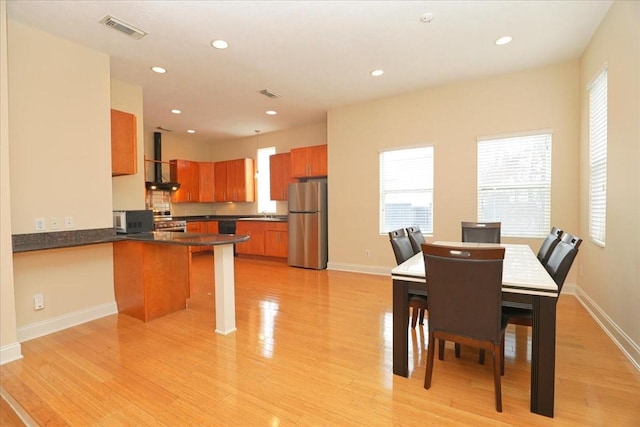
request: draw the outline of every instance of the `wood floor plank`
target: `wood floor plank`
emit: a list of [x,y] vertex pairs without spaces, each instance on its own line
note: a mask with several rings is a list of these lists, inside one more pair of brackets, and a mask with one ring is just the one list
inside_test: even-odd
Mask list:
[[2,386],[39,425],[102,426],[134,425],[209,426],[416,426],[421,425],[529,426],[640,425],[640,374],[573,297],[563,295],[558,302],[555,419],[529,413],[531,328],[509,326],[506,333],[505,375],[502,379],[503,413],[495,412],[491,362],[479,366],[475,349],[463,347],[461,359],[454,358],[453,345],[447,344],[444,361],[436,360],[431,390],[423,389],[428,323],[409,331],[409,378],[392,375],[392,301],[390,277],[333,271],[320,271],[292,268],[281,262],[236,258],[236,332],[225,336],[214,333],[215,312],[212,253],[194,255],[192,296],[186,309],[146,323],[124,315],[112,315],[21,344],[25,358],[0,366]]

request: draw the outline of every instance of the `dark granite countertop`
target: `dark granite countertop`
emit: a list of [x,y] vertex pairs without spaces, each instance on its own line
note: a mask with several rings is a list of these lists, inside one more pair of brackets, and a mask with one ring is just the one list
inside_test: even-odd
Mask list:
[[155,231],[155,232],[131,234],[126,236],[128,241],[137,241],[178,245],[191,246],[210,246],[239,243],[249,240],[249,235],[223,234],[205,234],[197,233],[169,232]]
[[288,219],[287,215],[275,215],[269,216],[257,215],[235,216],[206,215],[197,215],[195,216],[174,216],[173,218],[177,220],[184,220],[188,222],[195,221],[223,221],[252,220],[263,221],[282,222],[286,222]]
[[189,246],[209,246],[238,243],[249,240],[249,236],[243,235],[228,235],[191,233],[157,232],[130,234],[117,234],[113,228],[66,231],[43,233],[21,234],[12,236],[13,253],[17,253],[82,246],[117,242],[130,240],[154,243],[173,244]]

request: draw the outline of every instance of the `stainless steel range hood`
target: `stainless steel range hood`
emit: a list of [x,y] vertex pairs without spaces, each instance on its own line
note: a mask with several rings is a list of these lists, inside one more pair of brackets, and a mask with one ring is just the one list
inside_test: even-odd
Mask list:
[[145,183],[147,189],[151,190],[174,191],[180,189],[180,184],[175,182],[164,182],[162,176],[162,165],[161,161],[162,157],[161,152],[161,132],[154,132],[154,180]]

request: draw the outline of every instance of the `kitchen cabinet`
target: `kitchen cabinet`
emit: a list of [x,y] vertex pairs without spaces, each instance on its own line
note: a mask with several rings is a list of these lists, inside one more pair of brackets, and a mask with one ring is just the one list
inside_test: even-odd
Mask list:
[[122,241],[113,243],[114,284],[115,297],[119,313],[123,313],[146,322],[164,315],[186,309],[186,300],[190,297],[190,286],[189,255],[186,246],[163,244],[153,244],[130,241]]
[[[218,221],[188,221],[187,224],[187,233],[218,234]],[[189,246],[189,253],[196,253],[210,251],[212,250],[212,247],[206,246]]]
[[248,220],[242,220],[237,222],[236,229],[236,234],[250,236],[250,240],[237,245],[236,246],[238,254],[268,256],[286,258],[288,254],[288,235],[286,222],[270,221],[258,220],[254,221]]
[[214,184],[215,174],[215,169],[214,167],[215,163],[211,162],[199,162],[199,181],[198,202],[214,202],[215,200]]
[[170,178],[171,182],[177,182],[180,184],[180,188],[176,191],[172,192],[171,198],[173,203],[195,202],[199,202],[199,188],[200,184],[199,171],[199,162],[184,160],[170,160]]
[[220,162],[216,162],[214,166],[214,174],[215,178],[214,187],[214,196],[216,202],[251,202],[255,201],[254,163],[253,159],[247,158]]
[[268,222],[265,237],[265,255],[268,256],[287,258],[288,254],[288,224],[284,222]]
[[291,150],[291,175],[295,178],[320,177],[326,177],[328,173],[327,158],[327,145],[314,146],[297,148]]
[[288,184],[295,182],[291,174],[291,153],[285,153],[275,154],[270,156],[270,199],[284,201],[288,200]]
[[137,173],[137,124],[136,115],[118,110],[111,109],[111,146],[112,176],[131,175]]

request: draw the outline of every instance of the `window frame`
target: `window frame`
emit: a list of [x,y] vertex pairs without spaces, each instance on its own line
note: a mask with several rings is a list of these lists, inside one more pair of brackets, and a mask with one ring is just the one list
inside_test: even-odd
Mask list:
[[[589,169],[588,229],[590,241],[599,246],[605,247],[606,239],[607,181],[608,177],[607,168],[608,157],[607,153],[608,149],[608,65],[606,62],[587,86],[587,94],[589,101],[588,109]],[[594,98],[599,95],[605,99],[597,99],[605,105],[594,104]],[[593,111],[599,107],[603,108],[603,111]],[[596,120],[600,120],[596,125],[594,121],[594,114]],[[595,93],[596,89],[604,93]],[[598,86],[603,83],[603,87]],[[599,191],[596,187],[600,187]]]
[[[387,148],[378,150],[379,172],[379,234],[385,235],[392,230],[411,226],[420,226],[422,234],[430,236],[433,236],[434,212],[434,198],[435,184],[434,180],[435,158],[435,148],[433,144],[421,144],[419,145]],[[424,181],[428,184],[424,186],[409,187],[398,189],[391,189],[385,186],[385,169],[390,167],[390,165],[384,165],[384,158],[386,153],[395,153],[408,150],[420,150],[426,149],[425,157],[430,160],[430,172],[428,167],[426,172],[429,177]],[[418,205],[413,205],[413,200],[411,208],[413,213],[412,217],[392,225],[385,224],[388,216],[388,211],[386,213],[385,202],[390,194],[396,197],[412,193],[426,193],[427,200],[421,200],[427,204],[424,206],[424,222],[416,218],[421,216]],[[408,157],[403,161],[411,161],[417,159],[414,157]],[[406,167],[401,169],[411,173],[410,169]],[[420,182],[419,180],[409,179],[413,183]]]
[[[479,222],[501,222],[501,233],[503,237],[526,238],[544,238],[551,228],[552,157],[553,129],[540,129],[531,131],[491,136],[477,137],[477,217]],[[543,163],[536,164],[533,159],[526,161],[521,157],[504,157],[510,151],[506,146],[500,149],[498,144],[526,144],[527,138],[531,138],[530,144],[545,144],[544,148],[533,146],[527,150],[533,155],[542,157]],[[503,218],[488,214],[486,200],[494,202],[490,205],[506,208],[513,206],[521,207],[510,214],[507,210]],[[526,170],[531,178],[537,175],[539,179],[531,181],[523,181],[511,178],[515,172],[521,172],[523,163],[531,166]],[[495,143],[498,148],[491,148],[493,156],[488,158],[482,145]],[[503,172],[495,173],[497,161],[504,164]],[[529,204],[513,203],[519,198],[526,198]],[[486,166],[481,162],[494,160]],[[532,213],[539,213],[539,216],[531,217]],[[507,202],[503,198],[512,198]],[[501,177],[502,181],[495,185]],[[535,205],[543,205],[541,209]],[[493,191],[494,199],[490,198]],[[523,149],[516,152],[522,153]],[[497,156],[503,156],[500,160]]]

